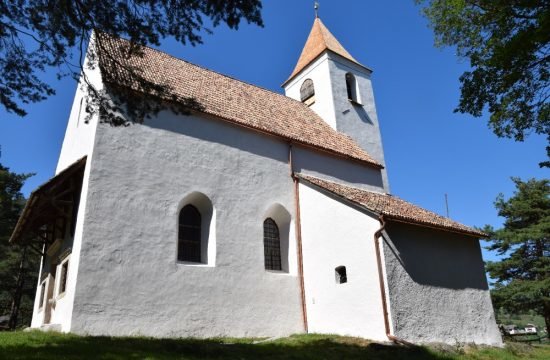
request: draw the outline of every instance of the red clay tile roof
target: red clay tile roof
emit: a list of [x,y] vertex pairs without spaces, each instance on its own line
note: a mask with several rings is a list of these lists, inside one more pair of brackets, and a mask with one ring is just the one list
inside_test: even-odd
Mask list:
[[450,231],[457,232],[476,237],[488,237],[485,233],[459,223],[417,206],[394,196],[386,194],[373,192],[340,184],[301,174],[296,174],[299,178],[359,205],[377,214],[382,215],[389,220],[402,221]]
[[136,82],[124,76],[125,72],[119,64],[135,69],[139,69],[140,76],[153,84],[167,87],[171,96],[165,100],[182,99],[194,99],[198,104],[202,112],[213,115],[239,125],[283,138],[296,143],[326,151],[342,157],[354,159],[379,168],[384,168],[363,150],[348,136],[334,130],[306,105],[290,98],[243,82],[176,58],[160,51],[146,47],[139,47],[143,56],[125,56],[122,50],[131,46],[129,41],[101,33],[102,47],[105,51],[99,51],[99,59],[103,78],[105,82],[130,88],[137,91],[143,91]]
[[356,61],[338,41],[330,31],[326,27],[319,18],[316,18],[307,40],[295,68],[289,78],[284,82],[286,83],[290,80],[314,60],[325,50],[329,50],[363,67],[357,60]]

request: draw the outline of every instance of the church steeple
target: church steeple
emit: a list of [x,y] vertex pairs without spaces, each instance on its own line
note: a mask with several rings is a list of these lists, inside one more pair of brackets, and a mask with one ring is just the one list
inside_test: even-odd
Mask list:
[[[283,85],[286,95],[307,105],[334,129],[350,136],[370,155],[381,164],[385,164],[381,137],[375,105],[371,79],[372,71],[360,63],[347,51],[327,28],[317,16],[298,61],[288,80]],[[389,192],[386,170],[382,169],[382,173],[385,189]]]
[[313,61],[326,50],[330,51],[343,57],[358,65],[363,66],[355,59],[352,56],[340,43],[321,21],[319,17],[316,17],[313,25],[307,40],[297,63],[292,73],[285,83],[285,84],[289,81]]

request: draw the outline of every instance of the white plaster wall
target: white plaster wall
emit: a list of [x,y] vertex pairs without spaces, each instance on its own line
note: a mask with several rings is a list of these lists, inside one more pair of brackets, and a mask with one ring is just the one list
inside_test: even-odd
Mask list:
[[[87,163],[85,168],[74,234],[74,238],[70,240],[71,244],[65,244],[61,247],[69,246],[72,248],[67,277],[66,291],[64,295],[56,300],[55,307],[52,311],[50,323],[60,325],[62,331],[66,332],[70,330],[71,326],[72,311],[74,303],[75,289],[80,256],[80,252],[88,189],[88,181],[90,173],[90,163],[92,159],[93,146],[98,122],[98,114],[94,114],[86,124],[85,119],[86,115],[83,82],[82,78],[78,85],[69,118],[61,151],[56,170],[56,174],[63,170],[84,156],[87,156]],[[95,86],[97,90],[101,90],[103,86],[98,66],[92,69],[88,68],[89,61],[87,56],[84,61],[84,68],[89,82]],[[44,312],[38,310],[40,291],[40,281],[35,298],[31,327],[37,328],[44,324]],[[43,263],[41,259],[40,273],[41,275]],[[56,283],[55,292],[59,288]]]
[[[98,116],[94,115],[90,119],[86,120],[87,113],[85,109],[86,107],[86,84],[82,75],[77,87],[64,138],[56,170],[56,174],[69,166],[79,159],[91,153],[96,129],[98,121]],[[86,55],[83,68],[85,72],[88,82],[94,86],[100,92],[103,88],[99,67],[96,64],[95,68],[89,69],[90,61]],[[90,46],[93,46],[93,35],[92,38]]]
[[300,89],[304,81],[309,78],[313,81],[315,93],[315,103],[309,107],[314,111],[334,129],[337,130],[337,125],[334,106],[328,54],[326,52],[305,68],[292,80],[284,86],[285,95],[301,102]]
[[[68,259],[69,263],[68,267],[66,287],[66,291],[61,294],[59,293],[61,276],[61,263],[56,266],[56,272],[54,294],[53,298],[55,302],[52,307],[50,324],[61,325],[60,331],[68,331],[71,317],[72,300],[73,294],[69,295],[68,289],[71,288],[74,290],[74,280],[70,284],[69,277],[70,269],[73,265],[71,256],[69,254]],[[77,272],[73,272],[73,278],[76,273]]]
[[454,343],[459,342],[495,345],[500,346],[502,342],[496,323],[486,279],[478,240],[467,236],[409,225],[389,222],[384,233],[385,244],[384,251],[393,324],[395,335],[409,341],[420,343],[437,342]]
[[[39,309],[40,305],[39,300],[40,300],[41,288],[42,280],[40,276],[37,281],[37,284],[34,303],[33,308],[33,312],[31,322],[31,328],[36,328],[40,327],[43,323],[44,317],[44,312]],[[41,258],[39,273],[39,275],[42,273],[43,263]]]
[[72,329],[71,325],[73,317],[73,310],[76,293],[76,289],[79,272],[79,267],[81,256],[81,250],[85,223],[89,188],[89,183],[91,167],[90,165],[94,155],[90,153],[88,156],[84,174],[76,222],[74,235],[69,263],[67,278],[66,292],[62,299],[57,300],[55,318],[51,318],[61,325],[61,330],[66,333]]
[[[288,144],[220,121],[194,116],[180,116],[164,112],[146,124],[117,127],[99,124],[91,165],[82,244],[71,330],[78,333],[114,335],[181,336],[276,336],[303,332],[300,294],[295,255],[289,255],[289,272],[269,272],[264,269],[263,222],[272,204],[280,204],[294,218],[293,183],[289,173]],[[181,264],[176,261],[177,224],[180,201],[192,190],[204,194],[211,200],[215,213],[216,258],[214,266],[201,266]],[[289,230],[289,253],[296,253],[296,242],[293,230]]]
[[292,157],[293,163],[293,168],[295,172],[313,176],[327,180],[341,183],[371,191],[384,192],[382,172],[378,169],[360,162],[348,160],[329,154],[305,148],[297,147],[293,147]]
[[[329,70],[331,81],[333,99],[337,130],[348,135],[358,143],[367,153],[384,166],[386,166],[384,156],[380,127],[377,115],[371,78],[372,72],[336,54],[329,53]],[[355,76],[359,93],[358,98],[360,104],[354,103],[348,100],[345,76],[349,72]],[[382,175],[385,191],[390,193],[389,183],[387,177],[387,169],[382,169]]]
[[[61,324],[61,331],[66,332],[71,331],[73,311],[80,260],[87,206],[91,165],[94,155],[94,145],[97,128],[99,124],[99,114],[96,113],[86,119],[87,114],[85,110],[86,94],[84,79],[81,77],[76,93],[68,123],[56,171],[56,174],[84,156],[88,156],[85,168],[79,201],[74,234],[72,241],[67,278],[66,291],[62,298],[56,299],[56,306],[51,323]],[[87,56],[83,67],[87,81],[98,91],[104,90],[99,65],[91,66]],[[94,46],[94,37],[92,33],[90,47]]]
[[[300,196],[304,276],[309,333],[331,333],[354,336],[383,341],[387,340],[384,327],[383,310],[379,287],[375,248],[372,234],[380,227],[378,221],[367,215],[343,203],[316,190],[308,185],[299,184]],[[337,284],[335,280],[335,268],[342,265],[346,266],[348,282],[343,284]]]

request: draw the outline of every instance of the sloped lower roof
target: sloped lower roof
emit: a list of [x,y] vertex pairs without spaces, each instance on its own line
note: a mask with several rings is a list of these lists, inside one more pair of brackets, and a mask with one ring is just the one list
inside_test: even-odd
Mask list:
[[363,67],[365,67],[352,57],[350,53],[346,50],[326,27],[319,18],[316,18],[298,61],[291,75],[285,82],[285,84],[290,80],[314,60],[325,50],[329,50]]
[[[185,105],[190,98],[198,105],[196,110],[213,115],[239,125],[283,138],[290,141],[363,162],[379,168],[384,168],[348,136],[334,130],[306,105],[288,97],[243,82],[176,58],[157,50],[132,44],[126,40],[99,33],[102,51],[98,51],[102,76],[105,82],[143,92],[143,88],[135,81],[127,77],[124,65],[138,72],[143,79],[155,85],[167,88],[170,96],[164,100],[180,99]],[[141,56],[126,56],[125,50],[131,46],[139,48]]]
[[459,223],[391,195],[364,190],[340,184],[301,174],[296,174],[299,178],[363,207],[390,220],[400,221],[410,223],[427,226],[449,231],[457,232],[476,237],[488,237],[485,233]]
[[43,225],[42,220],[53,215],[51,209],[56,207],[53,199],[58,191],[64,192],[72,184],[68,184],[73,176],[82,177],[83,175],[87,159],[86,156],[78,160],[37,188],[31,193],[26,203],[10,238],[9,243],[16,243],[24,240],[23,238],[31,228]]

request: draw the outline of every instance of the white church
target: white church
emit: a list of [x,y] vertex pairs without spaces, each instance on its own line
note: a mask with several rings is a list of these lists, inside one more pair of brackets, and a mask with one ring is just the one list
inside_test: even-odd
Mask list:
[[[24,243],[43,254],[31,327],[92,335],[140,335],[158,337],[271,337],[302,333],[328,333],[354,336],[381,341],[503,344],[496,325],[479,244],[482,233],[391,195],[371,81],[372,71],[351,56],[317,17],[295,68],[283,85],[284,96],[195,65],[151,48],[143,48],[142,57],[119,57],[118,61],[140,67],[148,81],[169,88],[174,99],[192,99],[201,106],[181,115],[167,108],[146,121],[123,126],[108,124],[99,112],[87,117],[85,93],[79,86],[71,110],[55,176],[31,194],[10,241]],[[130,79],[122,79],[116,63],[106,60],[105,51],[115,58],[126,40],[105,36],[108,46],[99,52],[99,66],[86,70],[89,81],[108,92],[125,87],[138,92]]]

